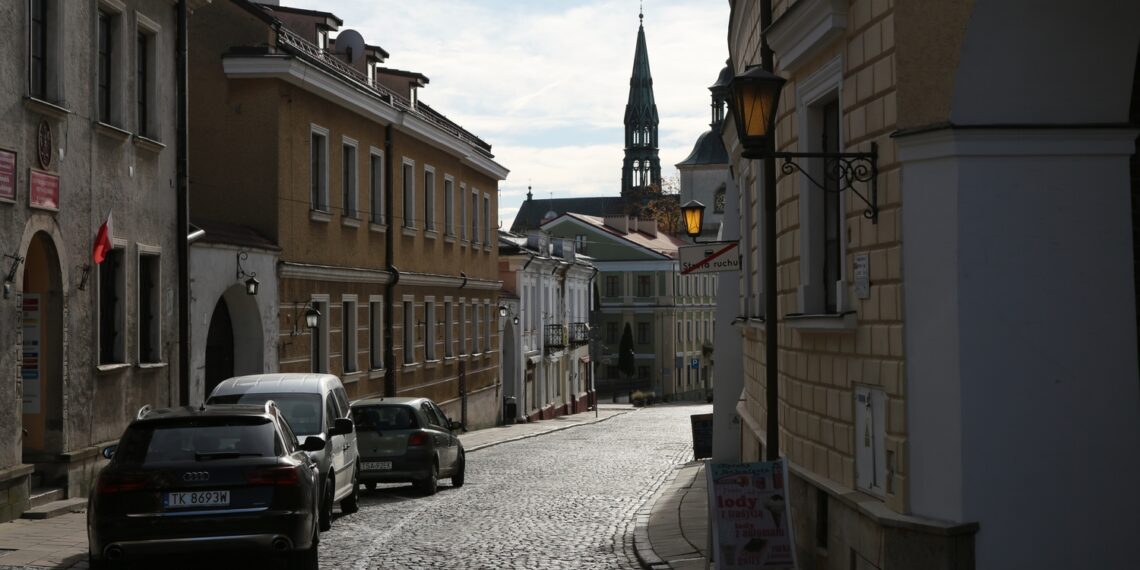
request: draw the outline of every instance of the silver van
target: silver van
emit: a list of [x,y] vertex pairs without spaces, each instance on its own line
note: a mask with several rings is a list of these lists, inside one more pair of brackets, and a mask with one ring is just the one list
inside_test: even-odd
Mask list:
[[270,400],[275,402],[299,440],[303,442],[306,436],[317,436],[325,441],[324,450],[310,453],[318,467],[321,478],[319,520],[320,531],[330,529],[333,503],[339,501],[343,514],[355,513],[359,509],[357,492],[358,460],[357,442],[347,395],[341,382],[335,375],[314,373],[278,373],[244,376],[227,379],[217,385],[207,399],[207,404],[261,404]]

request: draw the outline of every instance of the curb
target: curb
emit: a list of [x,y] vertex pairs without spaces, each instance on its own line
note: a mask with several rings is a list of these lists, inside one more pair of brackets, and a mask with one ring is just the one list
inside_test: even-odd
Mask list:
[[650,570],[663,570],[673,568],[670,564],[659,557],[654,550],[648,535],[648,527],[651,514],[658,501],[664,496],[666,490],[670,488],[686,464],[682,463],[676,466],[673,471],[659,485],[653,496],[642,505],[635,518],[634,541],[634,548],[636,556],[643,569]]
[[574,428],[603,422],[615,417],[629,413],[637,409],[631,409],[629,410],[622,410],[615,413],[604,418],[599,418],[593,421],[587,421],[571,425],[561,426],[549,429],[544,431],[526,434],[492,442],[482,444],[468,448],[465,448],[465,452],[470,453],[493,446],[536,437],[547,434]]

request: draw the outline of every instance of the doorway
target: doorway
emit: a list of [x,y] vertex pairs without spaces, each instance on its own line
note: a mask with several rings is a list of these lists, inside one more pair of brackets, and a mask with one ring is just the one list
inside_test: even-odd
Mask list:
[[22,461],[26,463],[44,463],[45,459],[61,453],[64,448],[63,425],[63,307],[62,280],[58,253],[50,237],[45,232],[37,232],[31,239],[26,255],[22,286],[21,316],[23,340],[20,374],[22,394]]
[[234,364],[235,358],[233,325],[228,306],[225,298],[220,298],[214,309],[210,322],[206,344],[205,361],[205,387],[204,396],[208,396],[217,385],[224,380],[234,376]]

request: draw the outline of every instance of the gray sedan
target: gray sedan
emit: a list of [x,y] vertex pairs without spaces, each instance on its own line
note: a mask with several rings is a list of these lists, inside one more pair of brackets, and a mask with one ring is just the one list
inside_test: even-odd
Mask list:
[[356,428],[360,463],[359,480],[371,490],[378,483],[412,482],[425,494],[433,494],[437,491],[439,478],[450,478],[452,486],[459,487],[464,484],[465,458],[463,447],[455,433],[463,428],[462,424],[447,417],[435,403],[425,398],[374,398],[351,403],[352,415]]

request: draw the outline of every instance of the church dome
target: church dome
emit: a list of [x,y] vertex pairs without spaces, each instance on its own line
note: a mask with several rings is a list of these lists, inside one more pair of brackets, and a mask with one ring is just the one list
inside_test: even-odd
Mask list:
[[677,167],[688,166],[722,164],[728,164],[728,156],[722,140],[718,133],[711,131],[706,131],[700,135],[690,155],[684,160],[676,165]]

